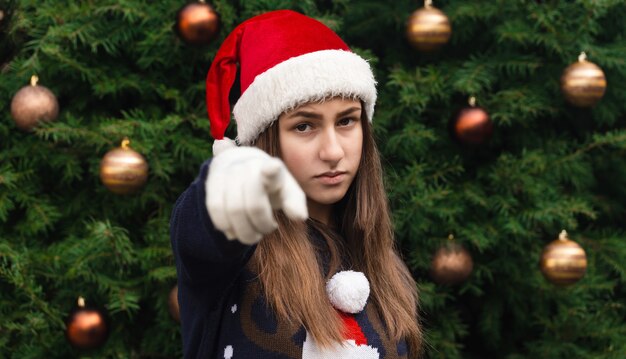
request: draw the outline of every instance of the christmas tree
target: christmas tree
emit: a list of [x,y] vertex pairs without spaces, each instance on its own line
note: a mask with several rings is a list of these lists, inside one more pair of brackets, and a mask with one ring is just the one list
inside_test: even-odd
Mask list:
[[[424,3],[405,0],[212,1],[220,17],[221,31],[208,45],[188,45],[173,30],[182,2],[109,1],[9,1],[0,2],[0,311],[0,358],[128,357],[137,358],[177,358],[183,355],[178,325],[170,313],[169,295],[177,280],[169,239],[169,217],[175,201],[197,174],[200,164],[212,154],[204,96],[204,80],[212,59],[225,36],[243,20],[272,9],[289,8],[327,23],[375,67],[379,93],[374,128],[382,153],[398,244],[418,283],[427,358],[626,358],[626,232],[622,225],[626,216],[626,47],[626,3],[616,0],[594,1],[434,1],[451,23],[451,39],[430,53],[414,48],[407,37],[407,20]],[[149,166],[147,182],[130,195],[116,194],[102,183],[100,163],[107,153],[120,145],[125,137]],[[583,279],[561,287],[545,279],[539,267],[542,250],[564,230],[585,250],[587,263]],[[582,51],[605,73],[607,90],[595,106],[576,107],[561,93],[561,75]],[[12,100],[34,75],[55,95],[59,106],[58,116],[29,130],[20,129],[12,113]],[[66,340],[67,319],[80,296],[93,307],[106,311],[108,339],[95,349],[77,349]],[[434,253],[447,243],[451,234],[473,259],[473,272],[459,284],[447,285],[435,280],[431,268]],[[449,127],[472,96],[489,117],[493,127],[491,137],[471,144],[463,143],[458,127]]]

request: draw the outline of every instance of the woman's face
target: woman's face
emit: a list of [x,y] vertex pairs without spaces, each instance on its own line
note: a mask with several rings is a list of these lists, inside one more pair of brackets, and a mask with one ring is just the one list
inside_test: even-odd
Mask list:
[[361,102],[357,100],[334,98],[320,103],[310,103],[304,104],[291,111],[283,113],[278,120],[281,157],[289,170],[306,194],[310,216],[327,223],[332,205],[344,197],[357,172],[361,158],[363,135],[361,121]]

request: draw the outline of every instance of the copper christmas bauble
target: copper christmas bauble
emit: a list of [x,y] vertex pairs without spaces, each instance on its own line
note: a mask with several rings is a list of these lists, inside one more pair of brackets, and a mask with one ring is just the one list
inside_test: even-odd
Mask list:
[[431,264],[431,275],[434,281],[440,284],[455,285],[463,282],[469,277],[473,269],[473,261],[471,255],[464,247],[459,244],[453,243],[447,243],[439,248],[433,257]]
[[197,2],[184,5],[178,12],[176,18],[175,30],[181,39],[187,43],[193,45],[205,45],[210,43],[218,34],[220,26],[220,20],[219,16],[212,6],[203,2]]
[[121,147],[116,148],[106,153],[102,159],[100,165],[100,177],[103,184],[112,192],[118,194],[131,194],[137,192],[147,181],[149,167],[144,157],[140,154],[130,148],[128,139],[125,139],[122,143]]
[[586,60],[586,56],[583,52],[579,57],[579,61],[568,66],[564,71],[561,78],[561,90],[566,100],[573,105],[579,107],[590,107],[596,104],[603,96],[606,90],[607,82],[602,69],[595,64]]
[[43,86],[37,85],[38,78],[34,75],[31,79],[31,84],[20,89],[14,96],[11,103],[11,114],[17,127],[25,131],[30,131],[40,122],[55,120],[59,112],[59,105],[56,97],[49,89]]
[[463,144],[468,145],[478,145],[483,144],[491,138],[493,131],[493,124],[486,110],[478,106],[474,106],[470,105],[457,111],[450,121],[449,129],[454,139]]
[[101,347],[107,340],[109,333],[109,327],[104,313],[98,309],[85,307],[84,300],[80,297],[78,307],[73,310],[66,320],[66,329],[65,333],[67,338],[71,345],[79,349],[95,349]]
[[543,250],[540,261],[540,268],[545,278],[552,283],[561,286],[571,285],[581,279],[585,274],[587,267],[587,261],[586,254],[583,248],[575,242],[568,239],[566,231],[562,231],[558,239],[548,244]]
[[168,299],[168,306],[170,314],[172,317],[174,319],[178,322],[180,322],[180,312],[178,300],[178,287],[176,284],[170,291]]
[[441,11],[431,6],[427,6],[412,13],[408,20],[406,28],[406,33],[408,40],[413,47],[420,51],[429,52],[434,51],[438,49],[449,41],[451,34],[451,26],[448,17]]

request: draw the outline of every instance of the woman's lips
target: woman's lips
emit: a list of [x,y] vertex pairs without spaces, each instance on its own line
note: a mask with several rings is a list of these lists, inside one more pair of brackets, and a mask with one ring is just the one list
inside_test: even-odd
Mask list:
[[318,180],[323,184],[328,185],[332,185],[337,184],[341,182],[345,179],[346,176],[344,172],[343,172],[332,175],[322,175],[314,177]]

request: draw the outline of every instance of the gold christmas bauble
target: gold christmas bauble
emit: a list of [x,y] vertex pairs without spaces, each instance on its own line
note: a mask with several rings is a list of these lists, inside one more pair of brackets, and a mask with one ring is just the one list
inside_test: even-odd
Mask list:
[[170,291],[168,299],[168,306],[170,314],[175,321],[180,322],[180,311],[178,299],[178,287],[176,284]]
[[14,96],[11,103],[11,114],[17,127],[25,131],[30,131],[40,122],[55,120],[59,112],[59,105],[56,96],[47,88],[37,84],[38,79],[36,75],[31,78],[31,84],[20,89]]
[[563,286],[571,285],[584,277],[587,267],[587,261],[586,254],[583,248],[575,242],[568,239],[566,231],[562,231],[559,236],[559,239],[553,241],[546,246],[542,253],[540,261],[540,268],[545,278],[552,283],[556,285]]
[[561,89],[564,96],[568,102],[577,107],[590,107],[596,104],[603,96],[606,90],[607,84],[604,73],[600,67],[593,63],[586,60],[586,56],[583,52],[579,57],[579,61],[572,64],[565,69],[561,77]]
[[107,340],[109,333],[109,327],[104,313],[98,309],[85,307],[84,299],[81,297],[78,301],[78,306],[72,311],[66,320],[66,329],[65,333],[67,339],[71,345],[79,349],[95,349],[101,347]]
[[426,6],[412,13],[408,20],[406,28],[406,33],[408,40],[413,47],[420,51],[427,52],[435,51],[448,42],[451,35],[451,26],[448,17],[441,11],[429,5],[428,1]]
[[100,177],[103,184],[112,192],[118,194],[131,194],[137,192],[147,181],[149,167],[148,164],[143,156],[129,147],[130,140],[124,139],[121,146],[106,153],[102,159],[100,165]]
[[431,275],[434,281],[440,284],[454,285],[459,284],[466,280],[470,275],[473,269],[473,261],[469,252],[461,245],[450,241],[438,249],[433,257],[431,264]]
[[193,45],[205,45],[210,43],[218,34],[220,26],[220,19],[218,14],[211,5],[201,1],[202,2],[191,3],[184,6],[179,10],[176,16],[176,22],[174,26],[176,32],[181,39],[187,43]]

